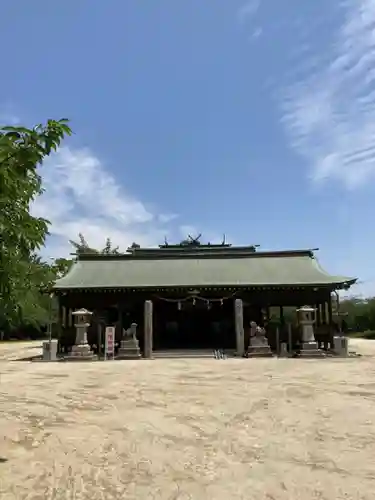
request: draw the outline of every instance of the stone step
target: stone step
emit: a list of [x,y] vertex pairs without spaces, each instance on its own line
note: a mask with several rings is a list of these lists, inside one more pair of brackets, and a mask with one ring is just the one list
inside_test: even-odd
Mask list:
[[176,350],[170,349],[172,350],[157,350],[153,351],[153,356],[155,359],[162,358],[209,358],[213,359],[215,358],[214,354],[214,350],[195,350],[191,349],[181,350]]

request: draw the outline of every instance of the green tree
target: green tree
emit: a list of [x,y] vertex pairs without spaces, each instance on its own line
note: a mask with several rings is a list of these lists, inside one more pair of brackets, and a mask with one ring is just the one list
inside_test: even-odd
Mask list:
[[57,258],[53,263],[51,267],[51,269],[54,275],[55,279],[58,279],[66,275],[69,271],[72,266],[74,261],[71,259],[61,258]]
[[40,124],[32,129],[21,127],[0,127],[0,232],[1,236],[0,245],[0,329],[13,327],[26,319],[27,311],[31,310],[30,303],[35,300],[34,292],[36,287],[44,286],[40,279],[40,273],[47,272],[47,268],[35,259],[35,253],[43,246],[48,230],[49,221],[43,218],[34,217],[30,212],[30,203],[43,192],[42,181],[37,169],[50,154],[57,149],[64,137],[72,134],[66,119],[57,121],[49,119],[45,125]]
[[352,297],[342,301],[340,305],[340,313],[346,313],[344,320],[348,328],[353,332],[361,332],[370,331],[374,332],[375,337],[375,297],[369,298],[364,298]]

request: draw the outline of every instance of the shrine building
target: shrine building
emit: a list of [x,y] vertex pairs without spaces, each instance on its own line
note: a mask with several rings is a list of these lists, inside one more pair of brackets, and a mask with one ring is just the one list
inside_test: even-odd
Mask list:
[[[85,308],[93,312],[88,338],[91,345],[99,343],[104,326],[116,326],[116,341],[121,340],[123,329],[129,328],[132,323],[137,323],[137,337],[142,351],[148,353],[176,349],[222,349],[240,354],[246,350],[250,322],[254,321],[265,327],[271,347],[275,348],[275,332],[277,327],[278,338],[285,338],[288,319],[284,312],[307,304],[316,308],[316,336],[329,343],[335,329],[332,308],[332,293],[338,290],[347,289],[356,282],[355,278],[330,275],[320,265],[313,250],[259,251],[256,246],[232,246],[228,244],[202,244],[197,240],[190,239],[176,245],[165,244],[155,248],[141,248],[135,245],[122,254],[104,255],[95,253],[79,255],[68,274],[55,282],[54,291],[59,301],[59,335],[61,343],[69,348],[74,342],[74,330],[72,312],[77,309]],[[293,325],[293,330],[298,337],[297,325]]]

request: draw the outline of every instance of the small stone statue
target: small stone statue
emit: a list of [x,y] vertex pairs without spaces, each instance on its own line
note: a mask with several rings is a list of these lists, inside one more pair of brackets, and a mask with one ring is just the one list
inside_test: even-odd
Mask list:
[[250,324],[250,345],[254,346],[257,345],[263,345],[268,344],[266,337],[266,332],[264,328],[260,326],[257,325],[253,320]]
[[129,339],[135,340],[136,338],[137,323],[132,323],[128,329],[123,329],[123,339],[126,340],[131,340]]
[[251,321],[250,324],[250,340],[251,338],[256,336],[257,324],[255,321]]
[[266,336],[266,332],[264,328],[257,325],[253,320],[250,324],[250,340],[248,350],[248,356],[252,357],[253,356],[273,356]]
[[136,335],[137,325],[136,323],[132,323],[129,329],[123,329],[123,338],[121,342],[121,345],[119,349],[117,359],[140,359],[141,355],[140,353],[139,344]]

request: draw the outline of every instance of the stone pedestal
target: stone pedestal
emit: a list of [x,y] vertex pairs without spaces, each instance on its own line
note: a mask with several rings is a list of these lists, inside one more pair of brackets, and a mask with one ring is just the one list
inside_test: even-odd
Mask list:
[[247,353],[248,357],[272,357],[272,352],[270,347],[268,344],[258,345],[251,345],[250,343]]
[[135,338],[131,338],[129,339],[125,339],[121,341],[119,351],[118,349],[118,354],[115,359],[140,359],[141,357],[140,349],[138,340]]
[[97,359],[90,347],[87,341],[87,330],[90,325],[89,320],[92,314],[93,313],[85,309],[81,309],[72,313],[76,320],[74,325],[76,329],[76,337],[75,344],[72,348],[70,353],[64,357],[65,360],[70,361],[91,361]]
[[96,357],[88,344],[82,344],[80,345],[74,345],[71,350],[71,351],[64,359],[68,360],[69,361],[91,361],[97,359],[97,355]]
[[301,344],[300,353],[300,357],[305,358],[318,358],[325,357],[325,355],[321,349],[319,349],[318,344],[316,341],[311,341],[309,342],[304,342]]

